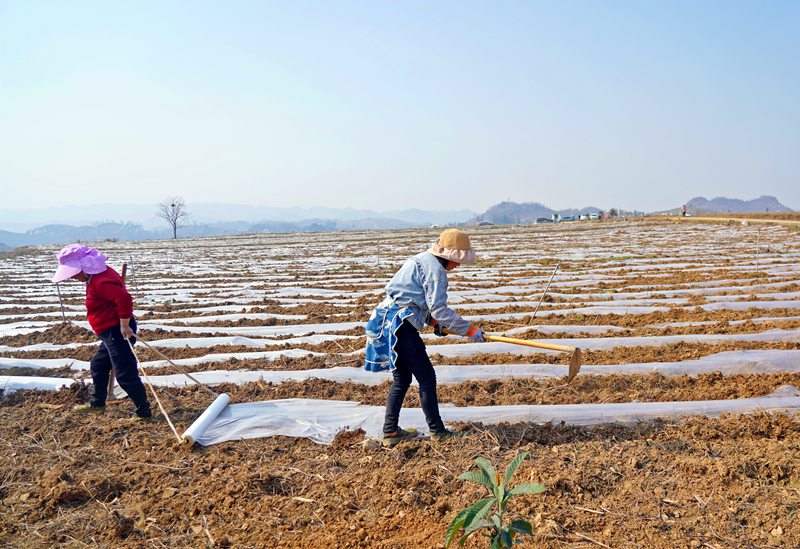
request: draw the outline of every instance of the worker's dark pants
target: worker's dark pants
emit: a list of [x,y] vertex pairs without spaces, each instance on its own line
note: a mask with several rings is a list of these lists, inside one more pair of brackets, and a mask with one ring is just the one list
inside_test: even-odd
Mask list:
[[426,352],[424,344],[418,332],[408,321],[404,321],[396,333],[397,337],[397,343],[395,347],[397,358],[393,372],[394,380],[388,396],[383,431],[385,435],[397,431],[400,411],[407,391],[411,383],[412,375],[416,378],[419,385],[419,398],[429,429],[433,432],[441,432],[446,429],[440,416],[436,388],[436,378],[434,369]]
[[[130,346],[123,336],[118,325],[100,334],[101,343],[90,363],[90,367],[94,388],[94,393],[90,405],[97,406],[104,406],[107,398],[109,377],[112,369],[121,388],[126,392],[133,402],[136,408],[136,414],[141,417],[151,417],[151,411],[144,386],[138,374],[137,363]],[[130,322],[131,328],[136,332],[136,321],[132,318]],[[136,341],[133,337],[132,343]]]

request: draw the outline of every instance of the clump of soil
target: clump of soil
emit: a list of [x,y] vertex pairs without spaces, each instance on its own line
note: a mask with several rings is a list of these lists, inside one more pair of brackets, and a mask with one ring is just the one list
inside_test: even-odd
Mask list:
[[365,432],[361,428],[354,430],[350,430],[346,429],[339,432],[335,437],[332,443],[333,448],[337,448],[350,447],[363,441],[365,437]]

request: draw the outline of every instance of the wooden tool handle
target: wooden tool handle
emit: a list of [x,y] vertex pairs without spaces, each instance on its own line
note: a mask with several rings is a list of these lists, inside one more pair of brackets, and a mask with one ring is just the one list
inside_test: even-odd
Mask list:
[[508,343],[546,349],[567,352],[574,352],[575,348],[573,347],[562,345],[547,343],[530,340],[524,340],[506,337],[504,336],[493,336],[484,334],[484,339],[488,341],[492,341]]
[[[484,333],[484,339],[487,341],[494,341],[533,347],[566,352],[573,352],[577,349],[573,347],[555,344],[540,342],[532,340],[526,340],[511,338],[503,336],[492,336]],[[443,333],[450,335],[461,335],[444,328]]]
[[127,273],[127,263],[123,263],[121,273],[121,278],[123,282],[125,282]]

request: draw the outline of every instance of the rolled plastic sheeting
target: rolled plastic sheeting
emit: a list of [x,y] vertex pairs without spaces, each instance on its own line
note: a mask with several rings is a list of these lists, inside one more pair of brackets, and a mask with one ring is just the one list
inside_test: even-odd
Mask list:
[[0,390],[7,395],[17,390],[56,390],[73,384],[74,380],[67,378],[57,378],[30,376],[0,376]]
[[[723,413],[736,413],[773,412],[800,413],[800,391],[794,386],[783,386],[767,397],[725,400],[670,402],[545,405],[484,406],[466,407],[441,406],[440,413],[445,422],[479,422],[485,424],[529,422],[540,424],[562,421],[570,425],[592,425],[612,423],[629,423],[660,419],[676,419],[682,416],[698,415],[716,417]],[[367,437],[378,437],[382,432],[385,407],[362,405],[358,402],[305,399],[285,399],[232,405],[225,408],[205,430],[197,435],[196,442],[205,446],[222,442],[281,435],[307,438],[319,444],[331,444],[337,433],[344,430],[364,429]],[[399,422],[405,427],[412,427],[426,434],[428,429],[423,412],[418,408],[402,408]]]
[[220,414],[226,407],[230,400],[230,396],[224,393],[218,396],[212,403],[184,433],[181,438],[182,443],[187,446],[192,446],[209,426],[213,422],[217,419]]

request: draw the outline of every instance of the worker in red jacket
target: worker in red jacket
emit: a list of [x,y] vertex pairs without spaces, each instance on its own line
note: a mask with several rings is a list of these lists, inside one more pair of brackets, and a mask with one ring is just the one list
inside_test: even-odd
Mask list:
[[73,410],[83,413],[103,413],[108,395],[108,382],[112,368],[120,386],[132,400],[136,409],[136,419],[143,421],[151,420],[151,411],[146,392],[138,373],[137,362],[128,340],[135,344],[136,323],[133,314],[132,298],[119,274],[106,265],[107,258],[96,249],[77,244],[70,244],[57,253],[59,265],[52,281],[56,283],[69,279],[79,280],[86,283],[86,298],[87,318],[92,329],[102,342],[91,360],[90,367],[94,388],[94,392],[90,403],[76,406]]

